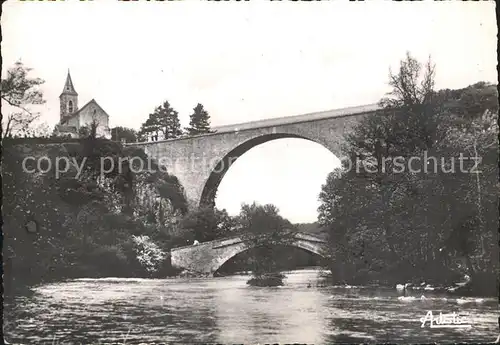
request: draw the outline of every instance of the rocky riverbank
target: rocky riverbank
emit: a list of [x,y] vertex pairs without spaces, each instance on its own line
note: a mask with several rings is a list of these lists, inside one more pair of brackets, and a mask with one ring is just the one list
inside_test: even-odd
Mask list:
[[425,293],[426,291],[438,293],[442,293],[453,296],[470,297],[494,297],[498,296],[498,277],[485,273],[476,273],[473,278],[466,275],[454,282],[442,283],[435,281],[427,282],[423,280],[416,279],[404,284],[395,284],[388,281],[372,280],[359,282],[339,281],[328,271],[323,271],[321,274],[322,279],[318,282],[317,286],[323,287],[330,286],[349,288],[355,288],[361,286],[366,287],[370,286],[375,287],[395,288],[402,293],[405,291],[412,291]]

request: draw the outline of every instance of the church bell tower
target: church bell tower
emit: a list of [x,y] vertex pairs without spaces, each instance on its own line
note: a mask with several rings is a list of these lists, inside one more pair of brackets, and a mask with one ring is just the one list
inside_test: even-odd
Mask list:
[[78,95],[74,88],[71,78],[70,73],[68,68],[68,72],[64,88],[60,96],[59,95],[60,101],[60,122],[62,123],[65,118],[78,110]]

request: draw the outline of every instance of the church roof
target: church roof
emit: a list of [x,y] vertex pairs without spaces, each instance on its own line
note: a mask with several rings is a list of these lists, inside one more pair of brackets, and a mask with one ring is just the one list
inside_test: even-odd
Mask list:
[[78,95],[74,87],[70,74],[69,69],[68,70],[67,78],[65,83],[64,88],[60,96],[60,98],[63,94]]
[[95,100],[96,99],[93,99],[87,103],[81,108],[75,112],[70,115],[67,116],[61,124],[62,124],[66,123],[69,119],[73,118],[79,115],[79,113],[92,104],[93,104],[97,107],[109,118],[109,116],[106,112]]

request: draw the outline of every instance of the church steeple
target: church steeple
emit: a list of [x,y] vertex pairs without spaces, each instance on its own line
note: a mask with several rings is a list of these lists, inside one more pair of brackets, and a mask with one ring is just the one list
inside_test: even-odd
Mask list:
[[64,88],[60,96],[60,122],[63,123],[66,117],[70,115],[78,110],[78,95],[74,87],[71,77],[69,69],[68,68],[68,72]]
[[78,95],[73,85],[69,69],[68,70],[66,81],[61,95],[66,94]]

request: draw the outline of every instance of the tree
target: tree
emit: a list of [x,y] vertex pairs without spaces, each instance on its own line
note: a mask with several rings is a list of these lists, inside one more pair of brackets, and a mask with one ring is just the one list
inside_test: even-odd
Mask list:
[[154,113],[149,115],[148,119],[142,124],[140,130],[138,134],[140,138],[144,141],[147,141],[148,137],[151,136],[152,140],[158,140],[158,135],[160,130],[160,126],[157,118]]
[[267,285],[283,285],[282,279],[285,277],[278,271],[277,262],[275,258],[277,247],[290,245],[294,239],[296,231],[294,226],[287,220],[280,216],[278,208],[272,204],[260,205],[254,202],[252,205],[243,204],[240,214],[237,218],[242,232],[242,236],[244,241],[250,249],[253,262],[253,278],[247,283],[260,286]]
[[25,67],[23,63],[18,60],[12,68],[8,69],[6,78],[1,80],[1,100],[16,110],[6,116],[2,121],[2,137],[10,137],[14,134],[26,132],[31,124],[40,117],[40,113],[32,111],[28,105],[37,105],[44,104],[43,93],[38,87],[44,83],[44,80],[37,78],[29,78],[28,73],[33,69]]
[[111,140],[114,141],[120,141],[124,139],[126,143],[132,143],[137,141],[137,134],[135,130],[133,129],[119,126],[111,129]]
[[[497,246],[493,245],[496,235],[494,229],[498,228],[498,219],[495,213],[498,194],[498,172],[497,168],[498,156],[498,127],[497,120],[498,108],[497,91],[495,85],[480,82],[455,92],[449,107],[450,116],[448,141],[447,145],[449,150],[455,154],[463,153],[471,157],[480,157],[481,162],[477,170],[468,174],[454,184],[457,200],[457,208],[460,213],[459,222],[455,223],[452,231],[441,249],[447,254],[452,253],[463,257],[471,275],[484,275],[495,270],[497,266]],[[482,260],[472,260],[473,255]]]
[[90,130],[88,126],[81,126],[78,133],[81,138],[86,138],[90,136]]
[[85,138],[96,139],[98,135],[97,131],[99,126],[99,121],[95,118],[93,118],[91,122],[87,125],[81,126],[78,131],[78,134],[80,138]]
[[160,126],[160,130],[163,134],[164,139],[178,138],[181,134],[182,136],[182,132],[178,115],[178,112],[172,108],[168,101],[165,101],[162,106],[159,107],[158,116],[158,121]]
[[[395,269],[405,273],[411,271],[399,264],[402,257],[406,257],[406,261],[414,265],[423,261],[417,254],[426,256],[426,248],[424,244],[419,248],[420,254],[407,245],[418,243],[433,236],[429,228],[425,228],[426,222],[417,225],[407,219],[418,219],[419,214],[407,207],[415,202],[415,191],[420,190],[418,194],[429,192],[418,188],[424,183],[431,184],[435,181],[429,180],[430,175],[415,176],[406,169],[401,173],[394,173],[394,157],[402,157],[408,160],[412,157],[421,155],[425,151],[432,151],[442,138],[442,127],[439,127],[437,105],[433,102],[434,68],[430,58],[422,77],[422,65],[407,53],[406,59],[401,61],[398,73],[389,72],[389,83],[393,88],[388,97],[381,100],[384,110],[362,121],[346,139],[347,143],[346,155],[362,162],[363,169],[359,173],[352,170],[342,176],[343,182],[339,181],[343,193],[339,195],[331,195],[332,190],[338,183],[331,180],[329,186],[324,187],[323,204],[328,205],[327,199],[337,199],[333,220],[330,224],[332,244],[339,243],[343,250],[336,253],[345,257],[351,264],[351,280],[361,273],[377,271],[379,264],[378,260],[366,260],[367,256],[385,258],[389,262],[386,266],[387,272]],[[385,243],[379,243],[380,251],[370,246],[377,239],[383,239]],[[375,167],[375,172],[368,171],[368,166]],[[323,215],[319,218],[331,218],[331,215]],[[363,261],[358,259],[361,250]],[[332,209],[324,206],[322,211]],[[339,239],[340,233],[345,235]]]
[[[443,283],[458,272],[467,273],[472,277],[478,269],[491,275],[496,269],[490,254],[496,250],[487,244],[495,237],[492,231],[498,221],[494,211],[498,190],[495,176],[497,155],[494,151],[498,129],[490,114],[498,111],[495,88],[482,82],[460,90],[433,91],[435,69],[430,59],[424,67],[408,54],[395,75],[390,71],[389,82],[393,89],[388,98],[381,99],[383,110],[362,120],[347,137],[343,154],[362,169],[342,169],[329,175],[320,195],[319,223],[328,229],[332,271],[337,274],[338,281],[362,284],[377,280],[391,283],[418,279]],[[483,158],[480,175],[457,171],[459,154]],[[395,171],[395,161],[399,156],[405,163],[402,171]],[[415,157],[420,164],[412,164],[412,169],[420,169],[420,173],[410,171],[408,162]]]
[[142,125],[139,133],[139,137],[143,138],[152,134],[156,141],[161,132],[163,135],[163,139],[178,138],[182,133],[177,110],[173,109],[168,101],[165,101],[161,106],[157,107],[153,113],[149,115],[149,118]]
[[202,104],[198,103],[196,107],[193,110],[193,114],[190,115],[190,121],[189,126],[191,127],[186,128],[189,135],[196,135],[206,133],[210,133],[210,117],[208,113],[204,108]]
[[389,74],[389,85],[393,88],[389,96],[381,100],[382,105],[392,108],[406,107],[414,105],[423,104],[429,102],[431,97],[434,92],[435,78],[435,66],[429,57],[422,75],[422,65],[407,51],[406,59],[400,61],[399,71],[395,74],[390,69]]
[[98,120],[94,118],[91,122],[89,128],[89,134],[90,138],[95,139],[97,138],[97,130],[99,126],[99,124]]
[[227,237],[234,233],[236,225],[235,220],[229,215],[225,209],[221,210],[211,207],[202,207],[189,213],[181,220],[180,227],[184,230],[182,237],[186,240],[191,242],[195,240],[200,242],[204,242]]
[[51,131],[47,123],[43,122],[42,123],[27,129],[25,132],[28,137],[41,138],[47,138],[51,136]]
[[148,272],[153,272],[158,270],[160,264],[162,263],[166,256],[166,253],[155,243],[147,236],[136,236],[132,236],[135,246],[135,250],[137,254],[137,258],[140,263],[144,266]]

